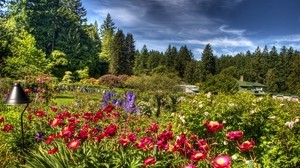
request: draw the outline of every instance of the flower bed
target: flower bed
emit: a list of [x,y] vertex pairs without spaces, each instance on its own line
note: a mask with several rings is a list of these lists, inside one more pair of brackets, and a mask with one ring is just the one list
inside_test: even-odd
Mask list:
[[273,100],[269,97],[257,98],[247,94],[238,94],[231,96],[220,94],[216,96],[212,95],[189,95],[178,99],[177,110],[172,113],[165,110],[159,118],[152,115],[143,115],[137,111],[144,109],[139,108],[134,92],[128,92],[124,97],[119,95],[118,100],[113,100],[111,92],[104,92],[103,97],[93,101],[92,103],[87,100],[68,106],[48,106],[42,103],[32,104],[26,113],[27,119],[25,126],[25,144],[26,150],[25,154],[21,154],[20,145],[19,113],[15,113],[18,109],[11,108],[0,115],[1,130],[0,135],[0,151],[2,155],[0,167],[8,167],[20,164],[25,159],[25,167],[188,167],[213,167],[217,168],[236,167],[299,167],[300,161],[297,159],[300,153],[299,142],[299,103]]

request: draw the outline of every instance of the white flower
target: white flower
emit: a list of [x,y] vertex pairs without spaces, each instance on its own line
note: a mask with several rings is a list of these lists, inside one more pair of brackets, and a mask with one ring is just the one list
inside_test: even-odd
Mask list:
[[208,92],[206,95],[207,98],[210,98],[212,94],[211,92]]
[[199,103],[199,108],[203,108],[204,104],[203,106],[202,102]]
[[294,128],[293,127],[295,123],[296,122],[291,121],[289,122],[287,122],[284,124],[290,128]]
[[270,116],[267,118],[271,119],[275,119],[277,117],[273,115],[274,116]]
[[294,122],[296,123],[299,122],[299,118],[296,118]]
[[231,158],[234,160],[238,159],[237,158],[237,155],[234,154],[234,156],[233,154]]
[[225,124],[226,122],[226,120],[224,120],[221,122]]
[[207,112],[204,112],[204,115],[207,116],[209,115],[209,112],[205,111]]
[[233,103],[228,103],[229,108],[230,107],[234,107],[236,105]]
[[252,114],[256,113],[256,111],[254,110],[250,110],[251,115]]
[[228,142],[226,141],[223,142],[224,145],[228,145]]
[[286,105],[282,103],[281,105],[280,103],[280,107],[282,107]]

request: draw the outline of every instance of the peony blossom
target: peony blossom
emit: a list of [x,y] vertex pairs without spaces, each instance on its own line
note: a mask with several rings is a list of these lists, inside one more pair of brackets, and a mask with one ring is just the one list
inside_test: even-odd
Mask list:
[[245,141],[237,147],[242,151],[247,151],[253,148],[255,144],[254,140],[249,140],[251,141],[248,140],[246,141]]
[[225,155],[220,155],[216,157],[215,157],[213,161],[213,167],[216,168],[229,168],[231,164],[231,160],[229,156]]
[[206,121],[204,124],[209,132],[213,133],[218,131],[223,128],[224,124],[222,123],[217,122],[219,121]]
[[78,148],[80,144],[80,140],[71,140],[67,145],[69,149],[77,149]]
[[116,134],[118,129],[116,125],[112,124],[108,126],[107,126],[104,131],[104,135],[109,138],[114,136]]
[[226,137],[230,140],[238,140],[242,138],[243,138],[243,132],[241,131],[232,131],[228,133],[227,132]]
[[143,164],[145,167],[149,165],[155,164],[156,162],[156,161],[155,157],[150,157],[145,159]]
[[53,148],[49,150],[48,149],[48,154],[53,154],[57,152],[58,148],[56,147]]
[[200,160],[204,160],[206,157],[206,153],[202,152],[198,152],[200,151],[193,153],[191,156],[191,161],[196,162],[198,162]]

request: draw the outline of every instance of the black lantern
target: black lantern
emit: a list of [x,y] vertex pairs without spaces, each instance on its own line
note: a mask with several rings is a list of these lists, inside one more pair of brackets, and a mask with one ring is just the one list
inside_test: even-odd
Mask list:
[[6,104],[8,105],[12,105],[27,104],[22,113],[21,114],[20,120],[21,124],[22,143],[22,152],[24,152],[24,139],[23,122],[23,114],[31,101],[30,100],[19,83],[15,83],[9,95],[6,100]]

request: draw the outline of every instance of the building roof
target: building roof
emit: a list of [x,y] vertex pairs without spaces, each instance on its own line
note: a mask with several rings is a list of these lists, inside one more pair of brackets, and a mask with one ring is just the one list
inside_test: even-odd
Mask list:
[[238,82],[239,86],[242,87],[266,87],[266,86],[260,83],[254,82],[239,81]]

